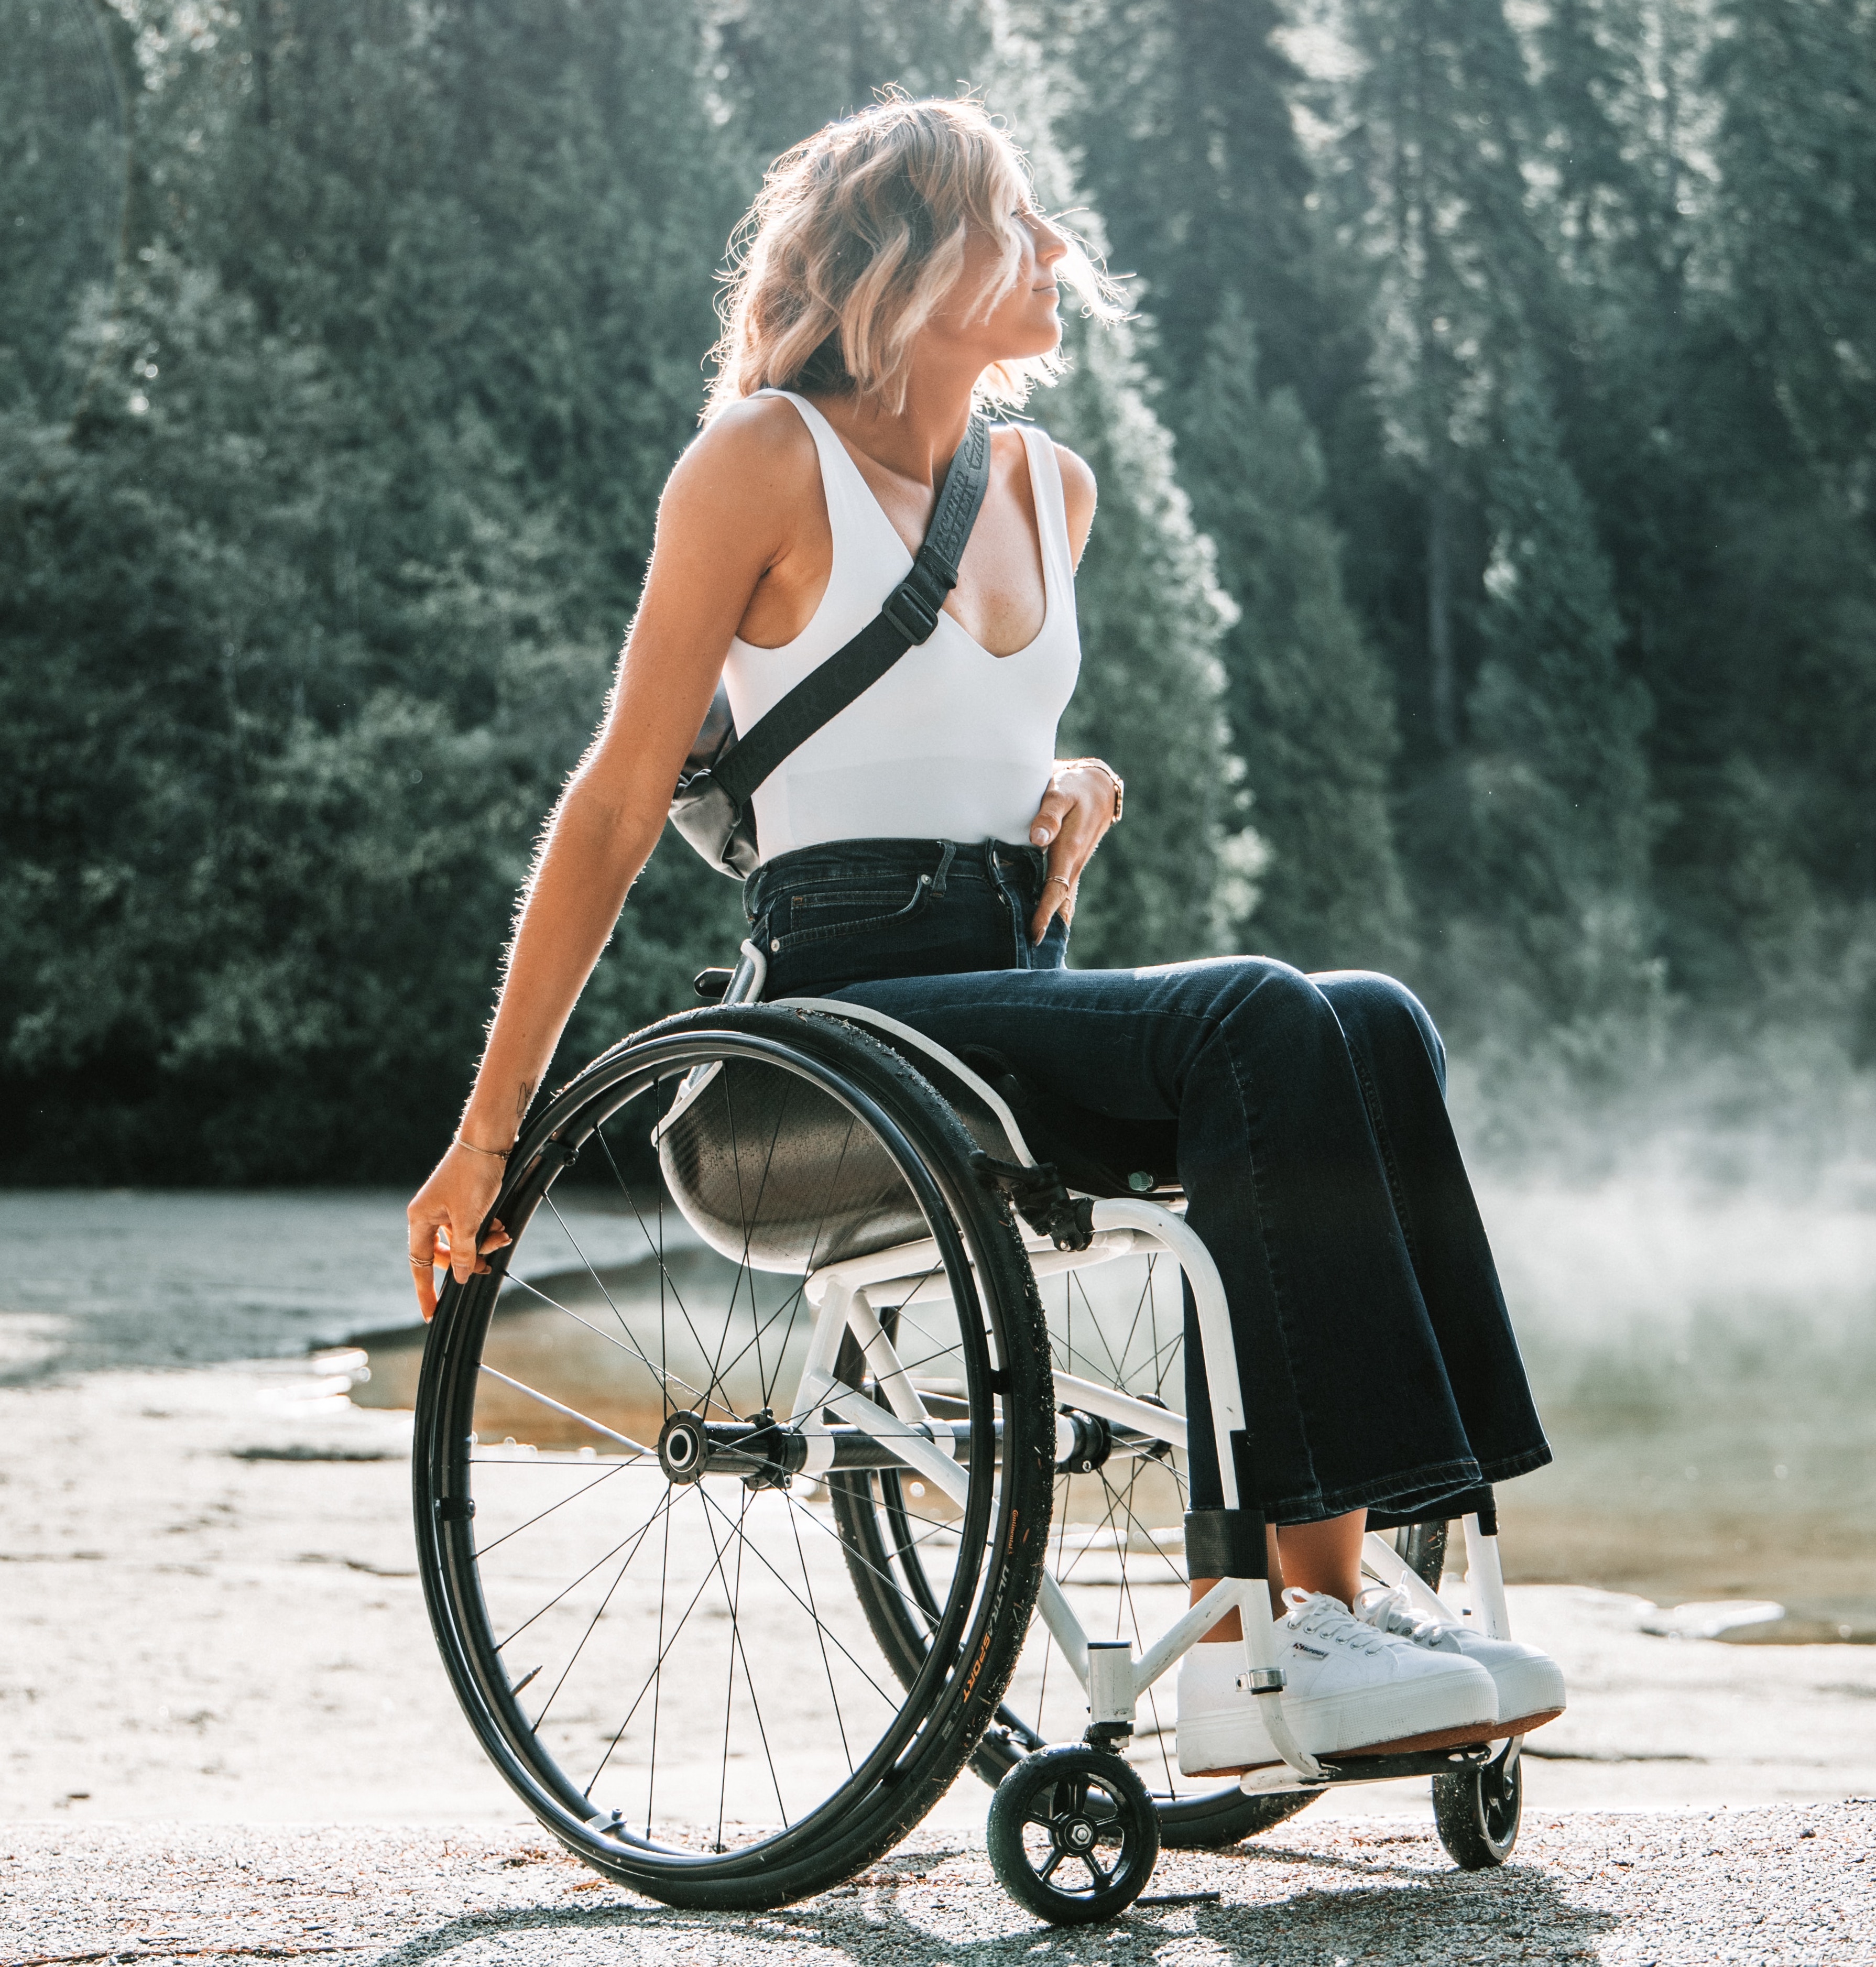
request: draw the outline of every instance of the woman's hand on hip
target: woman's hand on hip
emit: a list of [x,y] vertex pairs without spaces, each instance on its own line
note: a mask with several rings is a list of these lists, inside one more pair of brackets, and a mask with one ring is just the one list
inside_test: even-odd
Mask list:
[[1030,827],[1031,843],[1048,851],[1046,882],[1029,929],[1032,945],[1040,945],[1054,916],[1059,912],[1066,925],[1071,925],[1080,876],[1114,819],[1118,776],[1099,760],[1058,761],[1052,774],[1051,785]]
[[437,1308],[436,1268],[450,1268],[459,1284],[490,1271],[486,1256],[512,1241],[500,1222],[491,1220],[478,1244],[477,1234],[499,1193],[505,1168],[499,1158],[453,1143],[407,1209],[408,1258],[421,1315],[427,1323]]

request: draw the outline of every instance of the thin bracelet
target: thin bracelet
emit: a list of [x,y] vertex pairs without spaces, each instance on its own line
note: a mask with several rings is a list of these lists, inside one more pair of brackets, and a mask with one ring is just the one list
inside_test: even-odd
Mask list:
[[489,1156],[505,1163],[512,1151],[512,1148],[499,1151],[488,1148],[467,1141],[458,1133],[452,1136],[452,1145],[478,1154]]

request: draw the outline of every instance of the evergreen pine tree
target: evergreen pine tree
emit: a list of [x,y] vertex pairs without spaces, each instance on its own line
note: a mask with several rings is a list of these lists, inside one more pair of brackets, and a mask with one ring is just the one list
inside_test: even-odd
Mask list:
[[784,8],[760,0],[704,0],[715,47],[712,79],[715,94],[730,114],[725,132],[735,146],[749,196],[773,158],[830,121],[864,108],[889,86],[919,96],[950,96],[986,74],[991,44],[993,0],[927,0],[912,8],[894,0],[793,0]]
[[0,413],[20,409],[54,416],[69,409],[76,380],[68,374],[63,354],[87,287],[108,286],[114,276],[126,183],[124,114],[102,15],[88,6],[10,5],[0,11]]
[[1257,948],[1307,968],[1397,967],[1407,943],[1406,900],[1393,845],[1387,782],[1397,743],[1390,684],[1342,592],[1339,542],[1323,509],[1324,475],[1319,449],[1293,391],[1259,392],[1255,335],[1234,296],[1226,295],[1183,418],[1179,456],[1198,521],[1216,544],[1219,580],[1237,605],[1238,618],[1221,644],[1234,748],[1245,762],[1255,826],[1271,851],[1250,937]]
[[1774,380],[1781,404],[1807,456],[1829,470],[1868,519],[1869,486],[1876,473],[1876,9],[1863,0],[1725,0],[1708,76],[1725,105],[1716,144],[1729,273],[1736,286],[1740,330]]
[[1272,40],[1283,18],[1276,0],[1026,0],[1016,11],[1031,17],[1038,45],[1059,50],[1071,84],[1057,118],[1057,134],[1074,158],[1080,189],[1094,202],[1118,265],[1144,282],[1137,300],[1155,324],[1148,360],[1175,391],[1187,391],[1205,357],[1206,332],[1230,293],[1255,322],[1270,383],[1297,389],[1319,414],[1334,394],[1358,379],[1362,351],[1358,321],[1337,321],[1316,285],[1316,241],[1306,207],[1314,179],[1295,135],[1290,99],[1296,71]]
[[1235,947],[1254,900],[1263,846],[1245,823],[1238,783],[1243,767],[1230,751],[1222,705],[1224,681],[1217,651],[1230,606],[1214,583],[1210,545],[1196,533],[1174,469],[1171,439],[1144,400],[1142,373],[1123,327],[1093,327],[1074,336],[1073,364],[1063,381],[1032,402],[1039,422],[1090,462],[1100,487],[1096,523],[1076,583],[1083,654],[1080,680],[1062,728],[1061,749],[1106,757],[1128,782],[1128,820],[1106,838],[1084,879],[1074,929],[1074,960],[1083,967],[1158,963]]
[[1620,1009],[1648,988],[1646,897],[1651,815],[1642,736],[1650,714],[1645,691],[1617,663],[1622,631],[1588,507],[1561,454],[1555,422],[1532,360],[1514,364],[1500,394],[1485,493],[1493,544],[1480,626],[1484,658],[1468,707],[1475,754],[1468,769],[1474,829],[1464,883],[1474,910],[1497,922],[1522,955],[1519,984],[1561,1017]]
[[[466,1082],[531,834],[597,718],[664,472],[692,428],[710,328],[710,270],[729,216],[699,215],[721,192],[688,17],[647,5],[642,25],[572,8],[531,21],[475,8],[435,9],[425,32],[360,0],[315,8],[262,4],[216,37],[174,37],[140,103],[136,275],[82,351],[100,380],[76,425],[11,427],[0,654],[18,770],[9,779],[6,1071],[27,1110],[50,1115],[82,1084],[94,1135],[66,1126],[15,1142],[33,1167],[59,1143],[76,1173],[107,1139],[115,1176],[364,1174],[360,1139],[386,1172],[420,1166]],[[572,1045],[596,1043],[687,1000],[680,980],[734,945],[741,927],[732,889],[677,845],[640,887],[625,964],[609,964]],[[392,1122],[361,1129],[357,1088],[396,1078],[406,1093]],[[97,791],[88,799],[46,761],[56,754]],[[85,932],[73,935],[71,895],[88,896]]]
[[1361,68],[1349,88],[1330,182],[1344,224],[1366,237],[1381,270],[1375,295],[1378,380],[1397,465],[1406,467],[1418,504],[1423,686],[1411,693],[1408,734],[1429,733],[1435,757],[1459,744],[1466,664],[1460,642],[1477,525],[1473,452],[1495,366],[1523,347],[1550,305],[1548,262],[1528,205],[1524,165],[1532,115],[1523,53],[1499,0],[1351,0],[1345,19]]

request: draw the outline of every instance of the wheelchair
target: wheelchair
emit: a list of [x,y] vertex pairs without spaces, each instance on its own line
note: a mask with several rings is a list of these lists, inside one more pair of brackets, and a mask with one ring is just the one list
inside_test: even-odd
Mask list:
[[[1264,1523],[1238,1494],[1248,1445],[1223,1287],[1166,1169],[1092,1177],[1038,1153],[1015,1087],[881,1014],[835,1001],[761,1002],[764,957],[747,942],[712,1005],[670,1017],[618,1043],[551,1098],[518,1142],[494,1211],[514,1239],[483,1276],[447,1285],[427,1338],[417,1402],[412,1478],[420,1568],[434,1633],[460,1703],[487,1755],[548,1832],[609,1879],[674,1907],[753,1910],[802,1899],[860,1875],[925,1817],[967,1768],[991,1786],[988,1847],[996,1876],[1030,1910],[1061,1925],[1112,1917],[1143,1891],[1162,1847],[1222,1847],[1277,1824],[1336,1784],[1430,1775],[1439,1836],[1462,1868],[1502,1863],[1516,1840],[1522,1787],[1517,1739],[1321,1762],[1285,1725],[1265,1577]],[[1283,1762],[1189,1779],[1177,1768],[1170,1669],[1232,1606],[1242,1613],[1247,1673]],[[1364,1567],[1436,1613],[1450,1520],[1462,1520],[1472,1613],[1490,1634],[1509,1633],[1490,1493],[1477,1490],[1410,1520],[1371,1515]],[[1187,1290],[1206,1353],[1225,1508],[1187,1513],[1183,1351]],[[606,1184],[609,1248],[597,1248],[592,1214],[557,1204],[555,1186],[576,1161]],[[1187,1566],[1222,1581],[1188,1610]]]

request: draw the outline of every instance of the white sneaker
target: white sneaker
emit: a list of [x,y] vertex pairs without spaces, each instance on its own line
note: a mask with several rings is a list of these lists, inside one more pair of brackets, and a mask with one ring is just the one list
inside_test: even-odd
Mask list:
[[[1283,1594],[1288,1612],[1276,1625],[1276,1663],[1286,1674],[1282,1711],[1300,1746],[1312,1755],[1400,1752],[1482,1740],[1493,1733],[1499,1711],[1492,1675],[1484,1666],[1452,1651],[1426,1647],[1355,1619],[1338,1600],[1292,1588]],[[1177,1691],[1177,1762],[1183,1774],[1232,1773],[1282,1760],[1264,1723],[1261,1698],[1237,1687],[1246,1661],[1242,1646],[1203,1642],[1190,1649],[1181,1662]]]
[[1474,1660],[1492,1675],[1497,1690],[1500,1723],[1494,1735],[1519,1734],[1558,1717],[1566,1706],[1564,1681],[1555,1661],[1535,1647],[1513,1641],[1490,1639],[1468,1624],[1441,1619],[1415,1607],[1403,1587],[1375,1586],[1362,1591],[1355,1603],[1355,1617],[1377,1630],[1402,1638],[1427,1650]]

